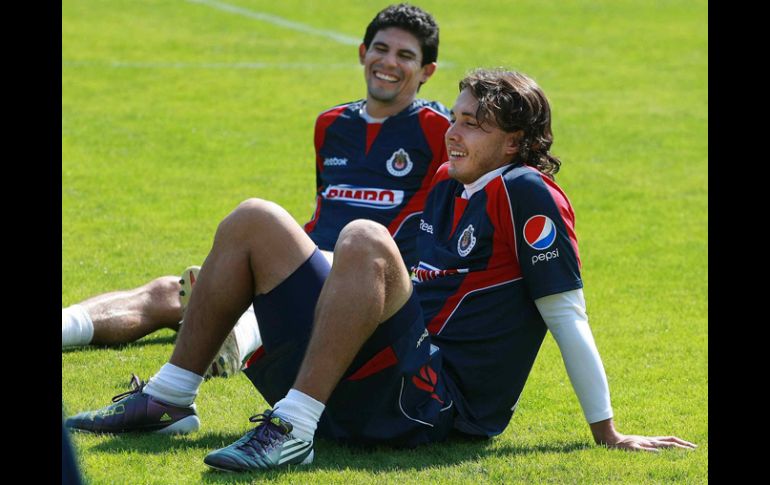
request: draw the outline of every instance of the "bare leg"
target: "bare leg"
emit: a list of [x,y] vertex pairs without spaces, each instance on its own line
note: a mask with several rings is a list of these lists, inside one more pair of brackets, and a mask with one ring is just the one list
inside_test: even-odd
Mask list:
[[112,345],[132,342],[161,328],[177,329],[182,318],[182,309],[179,299],[180,286],[177,277],[167,276],[158,278],[136,289],[112,292],[90,298],[80,303],[90,315],[94,325],[94,331],[91,343],[99,345]]
[[283,281],[311,256],[316,247],[290,214],[274,203],[257,199],[251,199],[244,202],[222,221],[217,230],[212,248],[203,264],[186,312],[184,323],[179,333],[170,363],[199,375],[203,375],[224,340],[242,314],[251,303],[254,295],[267,293]]
[[412,292],[412,285],[396,244],[384,226],[367,220],[356,220],[347,225],[341,233],[335,248],[333,266],[321,292],[316,308],[313,331],[309,345],[293,387],[323,403],[327,401],[343,374],[365,342],[373,333],[379,324],[391,317],[405,304]]

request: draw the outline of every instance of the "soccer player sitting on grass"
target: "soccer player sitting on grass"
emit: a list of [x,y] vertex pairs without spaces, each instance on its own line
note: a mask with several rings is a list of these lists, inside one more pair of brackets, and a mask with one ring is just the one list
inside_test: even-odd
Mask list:
[[[340,231],[349,222],[358,218],[367,218],[385,225],[393,235],[407,265],[415,264],[419,218],[430,181],[441,163],[447,159],[442,137],[449,125],[448,110],[439,103],[416,99],[418,90],[435,72],[440,32],[431,15],[417,7],[401,4],[387,7],[377,14],[367,27],[359,52],[367,87],[367,99],[337,106],[322,113],[316,120],[314,142],[316,151],[317,205],[311,220],[303,227],[310,237],[329,258]],[[62,310],[62,346],[95,344],[110,345],[132,342],[161,328],[178,329],[199,267],[189,267],[181,278],[172,276],[161,277],[135,289],[99,295]],[[242,315],[205,374],[206,378],[213,376],[233,376],[262,343],[253,310],[250,306]]]
[[[614,427],[607,379],[587,321],[572,206],[553,178],[561,163],[549,152],[553,141],[550,108],[544,93],[532,79],[518,72],[480,69],[463,78],[452,113],[455,120],[445,136],[449,159],[434,176],[419,227],[418,261],[409,274],[388,228],[370,220],[355,220],[344,227],[335,246],[332,266],[287,212],[272,202],[254,199],[242,203],[218,227],[211,252],[206,258],[170,363],[199,377],[243,310],[253,302],[263,340],[264,353],[245,372],[273,408],[250,418],[257,425],[233,444],[208,454],[203,461],[212,468],[230,471],[258,470],[313,462],[315,436],[355,443],[412,446],[446,439],[453,432],[488,438],[501,433],[509,422],[547,330],[552,331],[596,444],[626,449],[655,451],[664,447],[694,448],[693,444],[673,436],[653,437],[620,434]],[[174,388],[150,400],[146,394],[134,391],[122,400],[125,412],[117,419],[115,413],[96,411],[94,421],[119,420],[138,429],[149,402],[172,416],[194,416],[194,390]],[[82,413],[67,424],[85,423],[90,414]]]

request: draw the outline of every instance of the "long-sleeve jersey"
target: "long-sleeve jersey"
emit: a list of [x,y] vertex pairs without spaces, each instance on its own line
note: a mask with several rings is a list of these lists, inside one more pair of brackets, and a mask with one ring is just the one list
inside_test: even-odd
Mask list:
[[553,181],[535,169],[519,164],[509,166],[466,199],[462,197],[464,185],[449,177],[446,163],[437,172],[419,224],[418,250],[419,264],[414,268],[412,276],[432,342],[442,350],[444,375],[458,412],[454,426],[467,433],[492,436],[501,433],[510,420],[547,329],[534,302],[537,298],[582,287],[573,211],[567,197]]

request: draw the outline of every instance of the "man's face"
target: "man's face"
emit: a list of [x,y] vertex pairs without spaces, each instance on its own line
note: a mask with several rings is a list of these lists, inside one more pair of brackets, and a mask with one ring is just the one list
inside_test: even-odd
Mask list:
[[469,184],[475,181],[483,175],[510,162],[513,156],[518,150],[516,142],[521,132],[508,133],[499,128],[493,119],[488,121],[481,127],[475,116],[479,102],[468,89],[464,89],[458,97],[452,110],[452,116],[453,122],[446,134],[445,139],[450,163],[448,172],[451,177],[465,184]]
[[368,98],[384,105],[398,105],[410,103],[416,94],[421,82],[426,82],[435,70],[436,64],[432,63],[422,66],[422,53],[419,41],[413,34],[399,28],[393,27],[377,31],[368,49],[362,44],[359,49],[360,62],[364,67],[365,79],[367,84]]

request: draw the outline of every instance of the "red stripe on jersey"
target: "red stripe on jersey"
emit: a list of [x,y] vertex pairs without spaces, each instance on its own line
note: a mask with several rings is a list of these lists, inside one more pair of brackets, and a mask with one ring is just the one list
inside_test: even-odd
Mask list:
[[427,328],[432,335],[440,333],[459,305],[468,294],[518,279],[522,277],[519,263],[516,254],[514,241],[512,237],[514,232],[510,216],[510,211],[504,183],[502,177],[497,177],[488,183],[484,189],[487,196],[487,205],[486,210],[494,229],[492,254],[484,270],[470,272],[453,294],[448,297],[444,305],[428,324]]
[[382,123],[367,123],[366,151],[365,152],[367,155],[382,126]]
[[323,171],[323,161],[320,156],[320,151],[323,146],[327,129],[345,110],[350,105],[343,105],[331,109],[324,112],[319,115],[316,121],[314,136],[314,143],[316,154],[316,167],[319,172]]
[[248,359],[243,368],[247,368],[254,364],[254,362],[255,362],[264,356],[265,354],[264,346],[260,346],[257,350],[253,352],[252,356]]
[[320,155],[320,151],[324,144],[326,132],[329,126],[344,112],[348,105],[342,105],[326,111],[320,114],[316,120],[314,136],[314,143],[316,155],[316,173],[317,193],[319,194],[316,199],[316,208],[311,220],[306,223],[304,227],[305,232],[309,233],[313,231],[317,222],[321,208],[321,199],[320,195],[321,187],[321,179],[320,174],[323,170],[323,161]]
[[417,116],[433,156],[427,171],[423,179],[420,187],[401,211],[388,226],[389,233],[395,235],[406,218],[412,214],[422,212],[433,178],[441,164],[448,160],[444,136],[449,127],[449,121],[442,115],[428,108],[423,108]]
[[579,256],[576,233],[574,229],[575,225],[575,214],[570,202],[566,195],[558,185],[548,177],[540,172],[536,169],[528,166],[530,169],[538,172],[549,191],[558,209],[568,233],[569,238],[572,246],[578,263],[578,267],[583,268]]
[[454,233],[461,218],[467,206],[468,200],[461,197],[455,197],[454,201],[454,205],[453,222],[451,230],[449,235],[450,239]]
[[311,233],[314,229],[317,223],[321,208],[321,195],[316,195],[316,207],[312,217],[310,221],[309,221],[304,225],[304,229],[307,234]]
[[398,362],[398,360],[391,346],[388,346],[373,357],[363,365],[353,374],[346,379],[352,381],[359,380],[374,374],[394,365]]
[[440,166],[436,172],[430,185],[430,188],[443,181],[451,178],[448,173],[449,166],[449,162],[447,161]]

